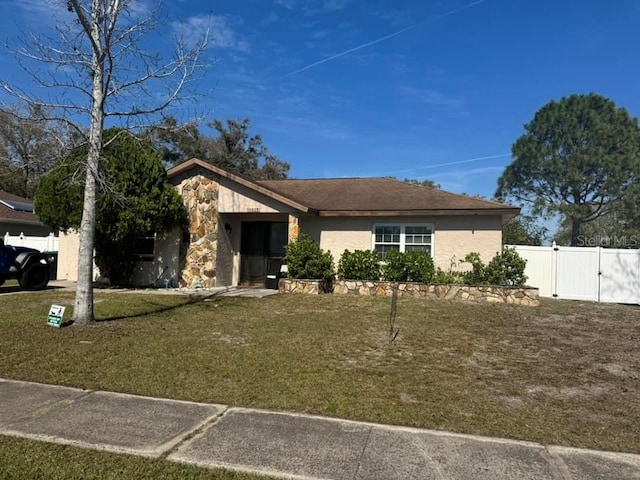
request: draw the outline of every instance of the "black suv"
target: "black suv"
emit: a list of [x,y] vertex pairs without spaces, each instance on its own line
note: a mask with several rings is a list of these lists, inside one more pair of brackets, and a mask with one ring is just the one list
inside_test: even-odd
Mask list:
[[4,240],[0,238],[0,286],[8,279],[17,279],[22,289],[29,290],[40,290],[46,287],[50,279],[50,267],[48,261],[47,255],[37,250],[29,248],[4,245]]

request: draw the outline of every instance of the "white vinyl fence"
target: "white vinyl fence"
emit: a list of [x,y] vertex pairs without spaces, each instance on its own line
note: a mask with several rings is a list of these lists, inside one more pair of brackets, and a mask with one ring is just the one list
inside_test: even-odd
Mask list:
[[598,247],[560,247],[555,245],[549,247],[513,246],[521,257],[527,260],[525,272],[528,278],[527,285],[539,288],[540,297],[618,303],[640,304],[640,249],[614,249]]
[[8,232],[3,237],[5,245],[19,246],[37,249],[42,252],[58,252],[58,243],[59,239],[52,233],[47,236],[26,236],[23,234],[11,236]]

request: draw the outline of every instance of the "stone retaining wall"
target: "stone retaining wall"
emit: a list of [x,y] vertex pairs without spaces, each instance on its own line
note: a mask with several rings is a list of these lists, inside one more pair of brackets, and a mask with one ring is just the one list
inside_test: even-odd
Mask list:
[[[539,289],[529,287],[515,288],[492,286],[451,285],[453,284],[439,285],[416,283],[398,283],[398,296],[457,300],[494,303],[502,303],[527,306],[539,306]],[[324,282],[316,280],[281,279],[279,285],[279,292],[284,293],[307,293],[311,294],[330,293],[341,295],[388,296],[392,295],[392,282],[370,281],[335,280],[332,285],[328,285]]]
[[280,293],[302,293],[309,294],[332,293],[332,281],[314,280],[305,280],[281,279],[278,285]]

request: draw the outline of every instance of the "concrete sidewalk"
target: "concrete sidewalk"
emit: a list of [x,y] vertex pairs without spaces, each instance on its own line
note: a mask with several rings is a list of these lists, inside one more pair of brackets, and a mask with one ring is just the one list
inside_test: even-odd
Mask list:
[[270,475],[275,477],[301,479],[462,480],[480,479],[503,480],[640,480],[640,456],[542,445],[533,443],[349,421],[289,413],[281,413],[95,391],[0,379],[0,434],[17,436],[90,448],[155,457],[162,456],[174,461]]
[[[232,286],[228,287],[200,288],[100,288],[96,285],[95,292],[103,291],[111,293],[134,294],[167,295],[181,295],[186,296],[193,295],[207,297],[236,297],[259,298],[277,294],[278,290],[262,288]],[[49,283],[48,289],[52,290],[75,291],[78,283],[64,280],[54,280]],[[16,293],[23,292],[17,287],[15,289],[9,290],[6,293]]]

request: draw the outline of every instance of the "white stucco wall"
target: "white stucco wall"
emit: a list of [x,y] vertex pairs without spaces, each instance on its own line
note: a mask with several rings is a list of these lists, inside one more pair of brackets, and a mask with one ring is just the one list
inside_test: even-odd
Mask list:
[[488,262],[501,248],[501,229],[502,225],[500,216],[475,216],[425,217],[359,217],[343,218],[321,217],[301,217],[301,231],[309,235],[320,243],[321,248],[332,251],[336,264],[344,250],[373,249],[373,225],[386,223],[401,224],[425,223],[435,225],[432,240],[432,250],[435,265],[445,270],[449,269],[452,262],[458,263],[468,253],[474,251],[480,253],[483,261]]

